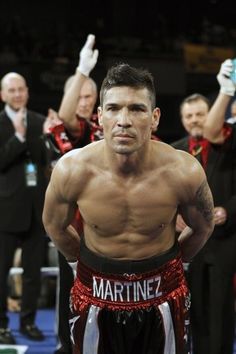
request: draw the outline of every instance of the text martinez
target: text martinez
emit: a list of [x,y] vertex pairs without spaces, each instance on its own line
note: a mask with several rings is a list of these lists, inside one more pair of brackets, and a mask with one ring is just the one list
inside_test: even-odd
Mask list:
[[93,297],[95,297],[106,301],[119,302],[134,302],[145,301],[153,299],[162,296],[162,291],[160,291],[161,281],[161,276],[156,276],[146,279],[126,281],[119,281],[104,279],[99,277],[93,276]]

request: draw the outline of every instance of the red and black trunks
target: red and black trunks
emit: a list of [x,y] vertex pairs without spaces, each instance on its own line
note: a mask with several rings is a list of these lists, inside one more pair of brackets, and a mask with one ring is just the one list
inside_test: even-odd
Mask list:
[[77,272],[77,277],[71,292],[71,317],[70,322],[73,347],[73,354],[159,354],[189,354],[189,340],[188,331],[189,319],[188,313],[189,307],[189,293],[184,276],[182,262],[177,244],[164,254],[139,261],[119,261],[100,256],[90,251],[82,240]]

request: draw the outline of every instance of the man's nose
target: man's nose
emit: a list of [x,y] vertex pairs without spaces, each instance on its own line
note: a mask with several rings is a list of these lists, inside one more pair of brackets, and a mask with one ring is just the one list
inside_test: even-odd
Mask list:
[[15,92],[15,96],[18,96],[16,97],[21,96],[22,92],[20,90],[16,90]]
[[132,124],[132,122],[128,113],[127,110],[122,110],[119,115],[118,120],[118,126],[125,127],[130,127]]
[[79,104],[82,106],[86,106],[87,102],[87,99],[83,97],[82,96],[79,100]]
[[193,115],[190,120],[191,125],[192,124],[196,124],[198,121],[198,119],[196,115]]

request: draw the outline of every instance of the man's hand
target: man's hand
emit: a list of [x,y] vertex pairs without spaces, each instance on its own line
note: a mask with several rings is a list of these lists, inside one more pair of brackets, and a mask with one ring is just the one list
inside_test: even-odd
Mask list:
[[216,225],[222,225],[226,222],[227,218],[227,214],[226,210],[222,207],[215,207],[214,210],[214,220]]
[[230,78],[231,73],[233,68],[233,64],[231,59],[226,59],[221,65],[220,71],[219,72],[217,76],[217,79],[220,86],[220,92],[226,95],[230,96],[234,96],[235,90],[235,86],[231,79]]
[[24,139],[26,134],[26,112],[25,108],[21,108],[16,114],[15,118],[13,122],[13,123],[15,130],[16,135],[20,138]]
[[97,49],[93,49],[93,47],[95,43],[95,37],[93,34],[89,34],[87,37],[86,43],[84,45],[81,51],[80,52],[80,57],[79,64],[77,68],[83,75],[88,76],[95,66],[97,62],[98,54],[99,53]]
[[62,124],[62,121],[59,119],[58,114],[56,111],[50,108],[48,110],[48,114],[44,123],[43,128],[43,133],[45,134],[50,133],[50,129],[56,126],[57,125]]
[[182,217],[179,213],[177,216],[176,223],[176,231],[178,232],[182,232],[185,228],[187,226]]

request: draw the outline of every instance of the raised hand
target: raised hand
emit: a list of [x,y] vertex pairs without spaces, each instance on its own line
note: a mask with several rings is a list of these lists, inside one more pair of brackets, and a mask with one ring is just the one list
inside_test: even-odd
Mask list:
[[220,92],[226,95],[230,96],[234,96],[235,90],[235,85],[231,79],[230,76],[232,72],[233,68],[233,64],[231,59],[226,59],[221,65],[220,71],[219,72],[217,76],[217,79],[220,86]]
[[95,35],[91,34],[88,34],[86,42],[80,52],[80,57],[79,64],[77,68],[83,75],[88,76],[95,66],[97,62],[98,54],[99,54],[98,49],[93,49],[95,42]]

